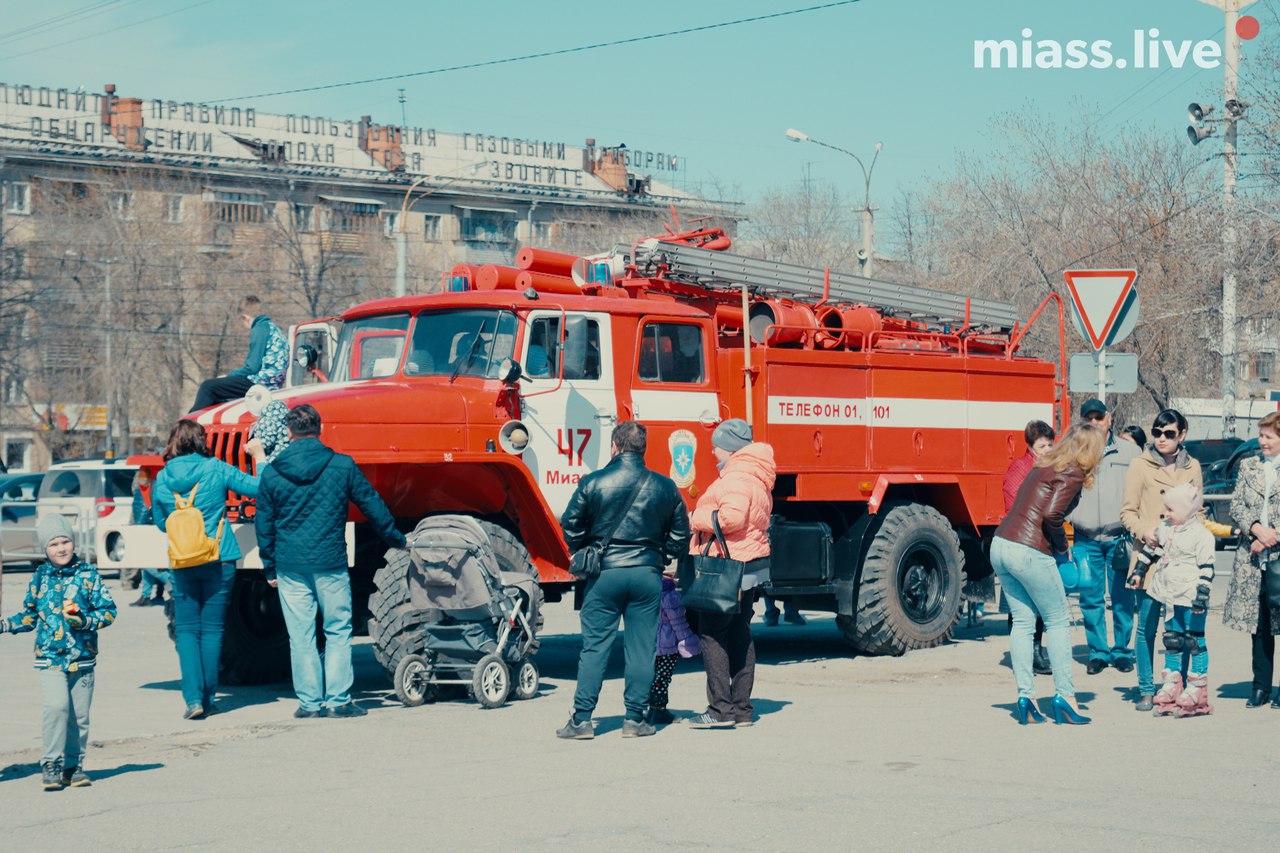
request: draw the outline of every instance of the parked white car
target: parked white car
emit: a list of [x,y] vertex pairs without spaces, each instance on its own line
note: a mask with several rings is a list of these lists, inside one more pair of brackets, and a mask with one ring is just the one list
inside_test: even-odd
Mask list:
[[97,528],[100,523],[129,524],[132,514],[132,482],[138,468],[122,459],[92,459],[63,462],[51,466],[41,483],[37,503],[37,519],[56,513],[66,516],[76,534],[77,553],[83,558],[96,563]]

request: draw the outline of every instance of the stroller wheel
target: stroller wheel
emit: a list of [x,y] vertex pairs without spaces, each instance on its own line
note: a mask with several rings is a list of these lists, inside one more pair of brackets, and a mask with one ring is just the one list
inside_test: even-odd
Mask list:
[[397,666],[394,678],[394,687],[397,698],[406,706],[414,707],[424,704],[430,696],[433,689],[431,683],[432,667],[425,658],[419,655],[406,655]]
[[537,694],[540,682],[539,672],[535,664],[528,659],[521,661],[517,669],[513,691],[514,697],[518,700],[526,700],[534,698]]
[[493,654],[487,654],[477,664],[474,670],[472,682],[472,690],[475,700],[487,708],[497,708],[506,703],[511,691],[511,681],[509,668],[501,658]]

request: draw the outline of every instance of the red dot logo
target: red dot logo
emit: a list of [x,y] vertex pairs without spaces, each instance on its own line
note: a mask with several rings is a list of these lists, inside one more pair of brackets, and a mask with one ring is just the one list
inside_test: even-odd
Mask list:
[[1246,15],[1238,19],[1235,26],[1236,33],[1242,40],[1250,40],[1256,37],[1260,31],[1260,25],[1257,19],[1251,16]]

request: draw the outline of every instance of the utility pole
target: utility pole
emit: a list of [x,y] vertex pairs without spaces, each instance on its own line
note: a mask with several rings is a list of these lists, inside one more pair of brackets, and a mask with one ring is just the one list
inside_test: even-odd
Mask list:
[[1238,204],[1236,189],[1238,164],[1236,143],[1238,121],[1243,115],[1245,105],[1238,100],[1238,70],[1241,38],[1237,31],[1240,10],[1256,0],[1200,0],[1207,4],[1223,10],[1225,14],[1224,49],[1224,105],[1223,118],[1224,166],[1222,231],[1223,257],[1222,284],[1221,381],[1223,401],[1222,434],[1227,438],[1236,436],[1237,362],[1237,282],[1238,244],[1236,227]]

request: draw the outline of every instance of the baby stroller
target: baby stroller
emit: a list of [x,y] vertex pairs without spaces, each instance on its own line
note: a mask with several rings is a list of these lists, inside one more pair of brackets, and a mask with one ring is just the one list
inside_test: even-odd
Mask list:
[[442,685],[464,685],[484,708],[501,707],[513,693],[517,699],[530,699],[537,694],[540,673],[529,657],[535,647],[536,605],[532,587],[537,581],[528,575],[501,572],[487,533],[473,518],[457,515],[441,515],[422,520],[408,539],[412,564],[408,573],[411,604],[438,612],[438,621],[426,623],[423,652],[404,656],[395,669],[394,680],[396,696],[408,707],[439,698]]

